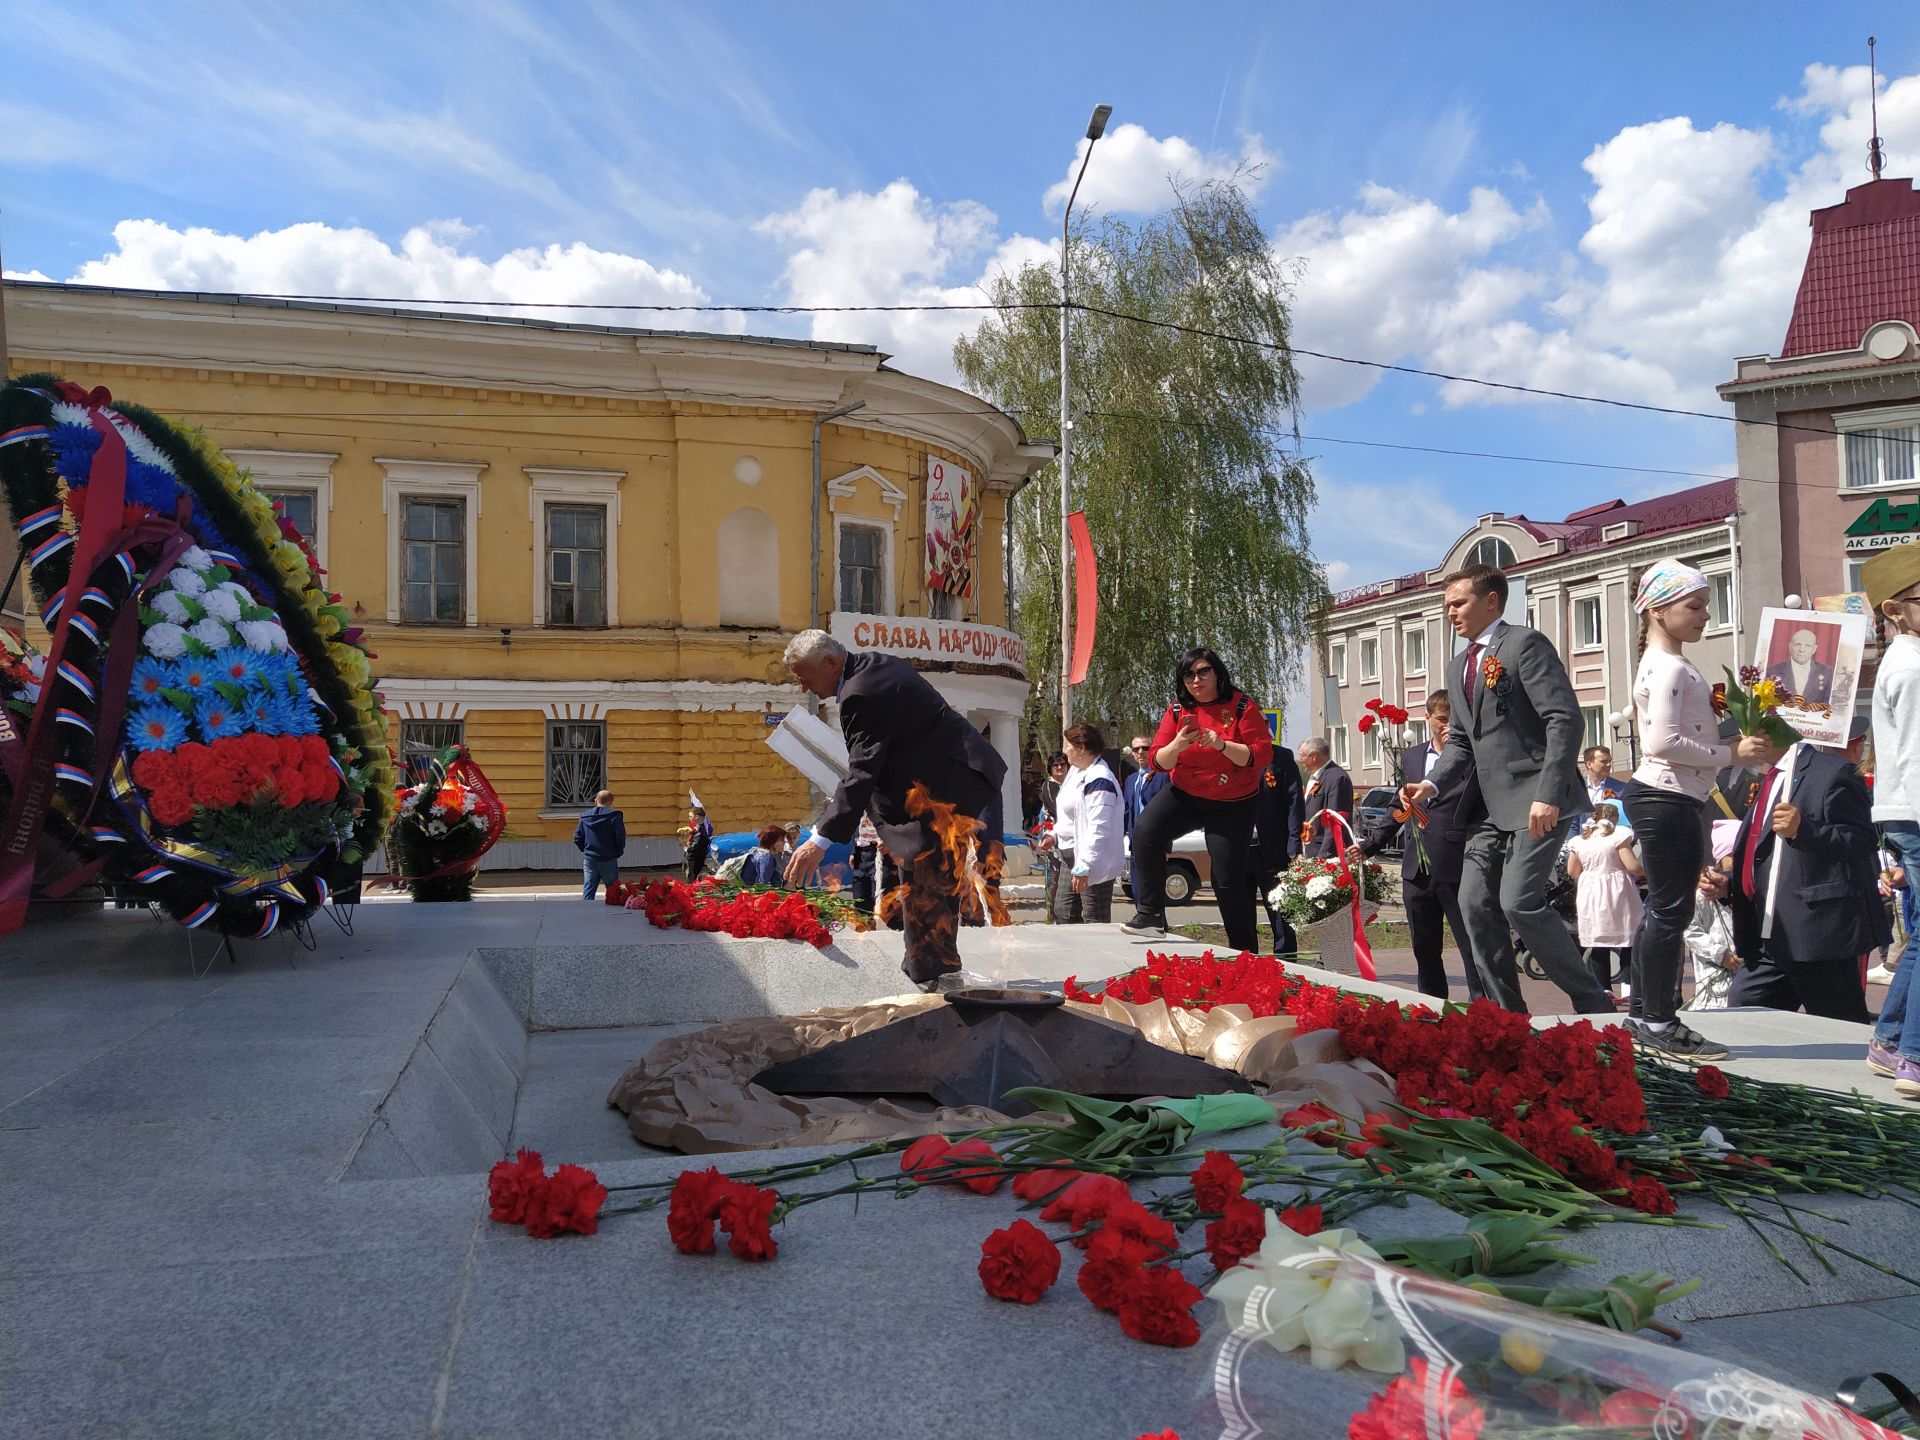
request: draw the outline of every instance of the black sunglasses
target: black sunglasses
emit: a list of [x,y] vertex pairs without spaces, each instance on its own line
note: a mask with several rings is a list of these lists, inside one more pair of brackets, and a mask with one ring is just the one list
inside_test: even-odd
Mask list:
[[1150,744],[1138,744],[1129,746],[1130,751],[1145,751],[1151,748]]
[[1198,664],[1191,667],[1184,672],[1184,678],[1192,679],[1214,674],[1213,666],[1203,664]]

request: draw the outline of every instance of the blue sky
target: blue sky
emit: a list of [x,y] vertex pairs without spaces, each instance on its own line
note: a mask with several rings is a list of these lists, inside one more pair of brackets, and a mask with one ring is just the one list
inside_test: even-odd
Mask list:
[[[1113,129],[1095,152],[1083,196],[1120,213],[1157,208],[1173,168],[1191,178],[1259,162],[1259,205],[1281,255],[1299,261],[1296,339],[1314,349],[1712,411],[1734,355],[1778,347],[1806,243],[1806,212],[1865,178],[1866,34],[1880,35],[1881,121],[1895,175],[1920,174],[1920,31],[1912,5],[1693,4],[1624,6],[835,4],[90,5],[85,24],[58,7],[0,0],[0,245],[9,273],[137,285],[578,301],[889,303],[970,298],[984,274],[1048,253],[1061,186],[1092,103],[1114,104]],[[1617,494],[1630,499],[1697,482],[1679,477],[1477,461],[1313,442],[1321,494],[1313,538],[1337,586],[1420,567],[1484,510],[1553,516]],[[1308,434],[1730,474],[1731,427],[1552,402],[1515,402],[1422,380],[1308,366]],[[905,367],[942,376],[957,318],[822,317],[810,333],[881,344]]]

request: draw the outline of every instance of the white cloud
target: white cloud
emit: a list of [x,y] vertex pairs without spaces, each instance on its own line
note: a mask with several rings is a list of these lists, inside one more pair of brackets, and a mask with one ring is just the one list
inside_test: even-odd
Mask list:
[[[1056,264],[1057,249],[1050,243],[1019,235],[1001,241],[993,213],[971,200],[937,206],[903,178],[876,192],[810,191],[795,210],[769,216],[756,228],[793,247],[783,274],[788,301],[798,305],[927,305],[979,303],[986,298],[985,282],[995,275],[1015,273],[1027,263]],[[957,337],[979,325],[981,314],[972,310],[814,315],[811,330],[814,339],[877,344],[897,357],[901,369],[953,383],[952,348]]]
[[37,269],[25,271],[19,271],[8,269],[0,272],[0,278],[25,281],[51,282],[52,277]]
[[[475,232],[456,221],[438,221],[410,228],[393,247],[369,230],[307,222],[245,236],[198,227],[179,229],[154,220],[124,220],[114,227],[115,250],[79,266],[69,279],[76,283],[151,289],[360,296],[423,301],[451,299],[517,302],[660,304],[701,304],[708,295],[685,274],[656,267],[639,257],[574,244],[518,249],[492,259],[472,249]],[[674,326],[670,317],[651,313],[567,308],[513,308],[511,314],[596,323]],[[740,328],[739,317],[712,315],[684,328]]]
[[[1080,187],[1076,204],[1117,212],[1156,213],[1169,207],[1174,197],[1173,181],[1185,186],[1238,175],[1243,189],[1256,194],[1279,160],[1266,149],[1259,135],[1244,136],[1240,153],[1204,152],[1179,135],[1157,140],[1139,124],[1121,124],[1099,141]],[[1045,192],[1044,202],[1050,214],[1060,214],[1091,142],[1081,138],[1064,177]]]

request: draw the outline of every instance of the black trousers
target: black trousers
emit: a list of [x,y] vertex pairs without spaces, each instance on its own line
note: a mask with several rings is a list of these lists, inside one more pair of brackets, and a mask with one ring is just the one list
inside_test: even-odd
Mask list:
[[1622,801],[1637,840],[1648,885],[1645,908],[1633,945],[1630,980],[1629,1016],[1651,1022],[1669,1022],[1674,1020],[1685,948],[1685,931],[1693,916],[1698,879],[1711,854],[1706,802],[1634,781],[1628,785]]
[[1462,955],[1469,999],[1480,998],[1483,992],[1473,960],[1471,946],[1460,905],[1457,882],[1436,881],[1429,875],[1417,881],[1402,877],[1402,897],[1417,968],[1419,992],[1443,999],[1449,994],[1448,976],[1444,958],[1444,923],[1450,926]]
[[1265,911],[1273,938],[1273,955],[1286,955],[1298,953],[1298,935],[1288,920],[1266,900],[1278,882],[1279,871],[1263,856],[1256,853],[1253,859],[1252,883],[1256,906]]
[[1254,866],[1252,839],[1256,817],[1254,796],[1234,801],[1206,800],[1169,785],[1151,801],[1135,823],[1133,847],[1139,885],[1135,904],[1142,913],[1155,916],[1164,914],[1168,848],[1177,838],[1195,829],[1204,830],[1211,867],[1211,882],[1230,947],[1251,952],[1259,947],[1251,878]]
[[1790,1011],[1804,1008],[1808,1014],[1859,1023],[1873,1022],[1866,1005],[1859,957],[1801,961],[1794,957],[1784,935],[1777,933],[1761,943],[1759,958],[1744,961],[1735,973],[1728,995],[1729,1006],[1760,1006]]

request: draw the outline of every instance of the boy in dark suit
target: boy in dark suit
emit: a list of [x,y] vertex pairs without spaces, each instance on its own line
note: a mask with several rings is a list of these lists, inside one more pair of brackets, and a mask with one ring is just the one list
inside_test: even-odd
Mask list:
[[1276,743],[1271,760],[1255,798],[1255,860],[1250,873],[1261,905],[1265,908],[1274,941],[1274,954],[1293,954],[1299,945],[1291,924],[1266,899],[1301,848],[1300,829],[1304,822],[1303,789],[1293,751]]

